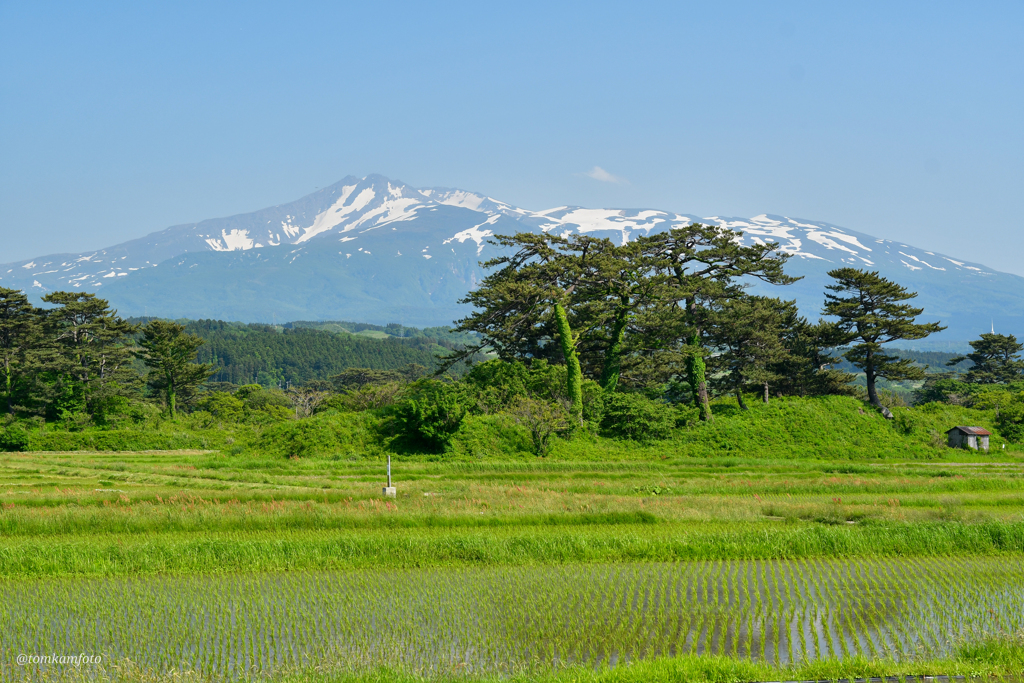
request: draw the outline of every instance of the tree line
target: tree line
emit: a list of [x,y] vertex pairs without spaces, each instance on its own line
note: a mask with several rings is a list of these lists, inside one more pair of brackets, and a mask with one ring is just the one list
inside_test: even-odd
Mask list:
[[126,321],[94,294],[77,292],[50,292],[42,298],[47,307],[35,308],[23,292],[0,287],[0,400],[8,416],[40,415],[52,420],[70,420],[84,414],[101,423],[146,391],[162,401],[172,416],[180,403],[190,403],[213,369],[209,364],[195,363],[196,351],[204,342],[177,323],[155,320],[140,326]]
[[[0,410],[13,417],[40,416],[52,421],[67,421],[88,415],[96,424],[106,424],[110,415],[123,413],[133,400],[157,401],[171,414],[198,406],[199,393],[206,389],[235,391],[239,386],[260,384],[266,387],[287,388],[325,380],[354,367],[385,371],[435,367],[438,353],[456,348],[458,337],[448,327],[425,330],[392,325],[381,329],[405,335],[401,338],[375,339],[314,329],[315,323],[290,324],[283,329],[272,326],[207,320],[174,322],[155,318],[123,319],[105,300],[84,292],[52,292],[43,297],[43,307],[33,307],[24,291],[0,288]],[[291,406],[281,396],[276,403]],[[250,386],[245,395],[257,395]]]
[[610,394],[619,389],[686,398],[698,408],[701,421],[713,420],[711,397],[715,394],[733,394],[744,408],[744,396],[754,394],[767,402],[772,394],[815,395],[852,392],[850,374],[833,368],[839,359],[835,350],[866,375],[868,401],[890,417],[880,402],[876,386],[879,379],[895,381],[923,378],[923,370],[908,359],[886,351],[884,345],[897,340],[918,340],[946,328],[937,323],[916,323],[923,310],[909,304],[916,294],[876,273],[847,267],[830,270],[823,319],[813,323],[798,314],[794,301],[749,294],[748,285],[755,280],[783,287],[797,280],[783,271],[788,257],[774,242],[743,246],[738,232],[714,226],[693,224],[621,244],[581,234],[561,235],[524,233],[493,238],[506,254],[482,264],[493,272],[461,302],[473,305],[474,313],[459,321],[455,330],[480,334],[480,342],[446,358],[450,366],[483,349],[492,349],[502,360],[528,363],[537,358],[566,366],[571,420],[582,423],[582,381],[589,377]]

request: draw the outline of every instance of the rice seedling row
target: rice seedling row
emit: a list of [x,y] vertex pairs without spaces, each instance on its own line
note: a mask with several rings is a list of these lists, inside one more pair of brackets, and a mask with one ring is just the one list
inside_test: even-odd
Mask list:
[[150,672],[193,671],[208,679],[229,681],[273,676],[275,672],[310,668],[356,672],[384,664],[427,675],[458,672],[505,675],[552,670],[571,665],[610,666],[641,659],[682,654],[722,654],[776,665],[857,656],[905,661],[946,656],[963,641],[1024,630],[1024,563],[1004,558],[953,558],[687,562],[473,568],[459,568],[14,580],[0,581],[0,680],[32,680],[43,674],[60,677],[60,670],[15,664],[17,654],[68,652],[101,655],[106,664],[92,672],[117,678],[111,665],[128,660]]

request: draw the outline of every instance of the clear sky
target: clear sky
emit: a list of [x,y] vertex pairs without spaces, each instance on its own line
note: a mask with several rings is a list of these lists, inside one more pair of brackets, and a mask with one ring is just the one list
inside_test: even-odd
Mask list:
[[766,212],[820,220],[1024,274],[1024,2],[940,2],[507,2],[57,3],[0,1],[0,262],[106,246],[169,226],[288,202],[350,174],[380,173],[419,186],[449,186],[478,191],[532,210],[563,205],[662,209],[702,215],[750,216]]

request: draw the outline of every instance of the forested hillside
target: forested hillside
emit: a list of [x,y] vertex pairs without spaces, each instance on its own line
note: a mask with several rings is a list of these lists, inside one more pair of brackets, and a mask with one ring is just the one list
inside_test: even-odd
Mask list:
[[[929,374],[951,372],[961,373],[967,371],[972,365],[970,360],[963,359],[956,365],[952,367],[947,366],[947,363],[955,358],[963,358],[962,354],[936,351],[922,351],[888,348],[885,352],[900,359],[910,360],[913,364],[922,368]],[[849,360],[842,358],[833,366],[839,370],[855,373],[860,371]]]
[[479,341],[478,336],[471,333],[455,331],[452,327],[448,326],[419,328],[406,326],[396,323],[381,325],[348,321],[295,321],[282,326],[286,328],[295,328],[312,329],[330,332],[355,334],[378,338],[382,338],[386,336],[406,339],[419,338],[437,339],[437,343],[448,348],[451,344],[472,345]]
[[[238,384],[256,383],[266,386],[304,384],[312,380],[326,380],[348,368],[355,367],[379,370],[393,370],[416,364],[429,368],[434,368],[438,354],[452,348],[452,341],[443,337],[445,328],[437,329],[438,335],[432,336],[414,328],[401,328],[408,336],[383,336],[377,338],[350,333],[338,323],[300,323],[277,326],[201,320],[185,322],[186,331],[202,338],[206,342],[198,351],[198,362],[214,364],[215,370],[209,381]],[[326,329],[312,329],[313,325],[324,325]],[[378,326],[363,326],[368,330]]]

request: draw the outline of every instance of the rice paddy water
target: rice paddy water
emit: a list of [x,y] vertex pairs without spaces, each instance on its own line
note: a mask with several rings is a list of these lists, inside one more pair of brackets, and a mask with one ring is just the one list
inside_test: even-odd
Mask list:
[[957,558],[699,562],[341,571],[108,578],[12,579],[0,583],[0,680],[32,680],[45,673],[59,678],[65,669],[43,665],[15,666],[18,653],[59,652],[102,654],[104,664],[92,673],[117,678],[110,665],[129,659],[148,672],[194,671],[206,678],[225,681],[273,676],[275,672],[303,669],[357,671],[383,664],[424,673],[462,672],[499,675],[550,670],[567,665],[612,666],[631,660],[687,653],[722,654],[779,664],[858,655],[906,660],[942,656],[966,640],[1024,629],[1024,566],[1002,558]]

